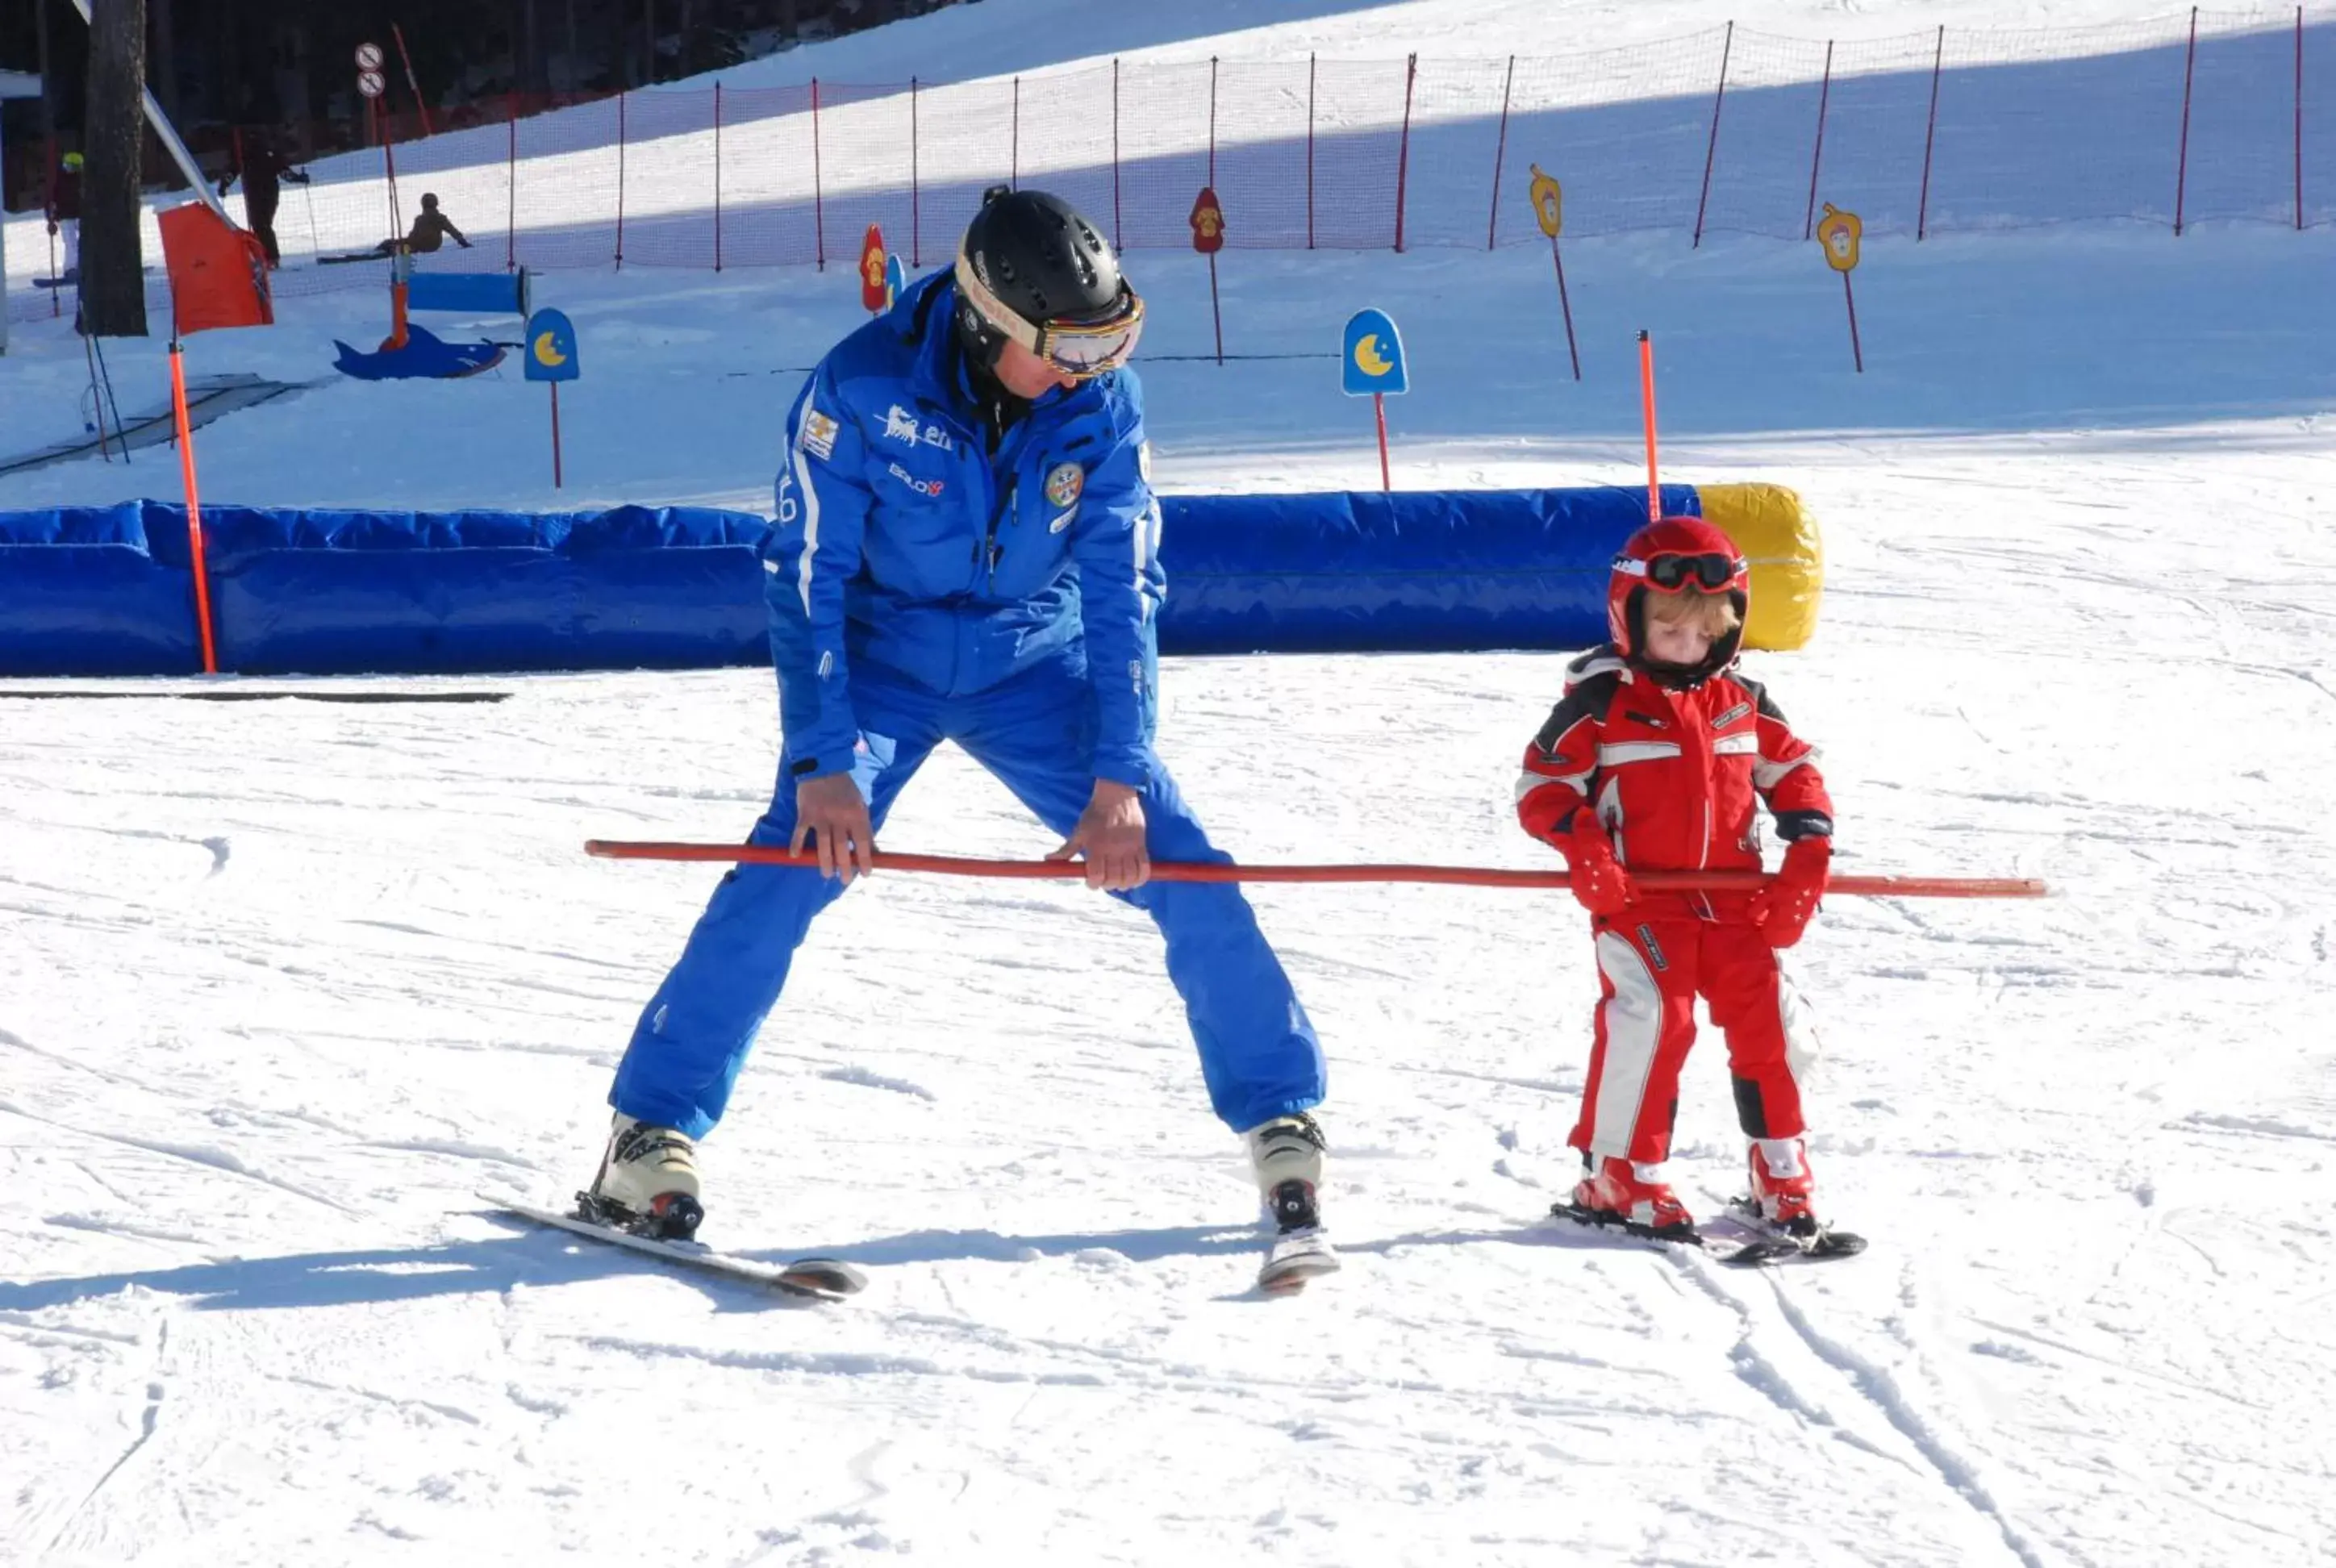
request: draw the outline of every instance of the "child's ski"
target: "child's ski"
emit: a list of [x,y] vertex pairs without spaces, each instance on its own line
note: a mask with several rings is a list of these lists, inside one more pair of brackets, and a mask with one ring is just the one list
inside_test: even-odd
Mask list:
[[849,1263],[833,1258],[806,1257],[775,1264],[716,1252],[697,1242],[669,1241],[642,1236],[575,1214],[491,1199],[499,1213],[623,1248],[689,1269],[767,1288],[798,1299],[832,1301],[855,1295],[866,1287],[866,1275]]
[[1668,1233],[1628,1221],[1610,1212],[1584,1209],[1568,1201],[1552,1204],[1552,1216],[1589,1229],[1621,1233],[1663,1245],[1692,1246],[1727,1266],[1750,1268],[1796,1261],[1815,1261],[1852,1256],[1865,1250],[1865,1239],[1853,1233],[1821,1229],[1808,1237],[1796,1236],[1736,1213],[1717,1221],[1715,1228]]

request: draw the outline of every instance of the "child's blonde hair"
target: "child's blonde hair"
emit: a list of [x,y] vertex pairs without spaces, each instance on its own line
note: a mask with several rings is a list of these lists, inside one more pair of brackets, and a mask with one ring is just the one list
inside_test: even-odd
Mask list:
[[1644,599],[1645,613],[1649,621],[1672,625],[1689,625],[1715,641],[1736,629],[1741,622],[1731,595],[1690,593],[1661,594],[1649,592]]

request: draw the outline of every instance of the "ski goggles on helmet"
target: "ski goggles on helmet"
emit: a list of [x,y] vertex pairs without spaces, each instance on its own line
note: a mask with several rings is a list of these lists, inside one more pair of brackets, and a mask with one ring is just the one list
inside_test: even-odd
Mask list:
[[1140,338],[1144,314],[1143,300],[1123,280],[1117,300],[1113,305],[1084,317],[1066,317],[1032,325],[1012,311],[979,279],[968,258],[961,252],[955,262],[954,278],[961,295],[991,326],[1062,374],[1085,379],[1104,375],[1126,364]]
[[1612,568],[1624,575],[1643,577],[1650,587],[1662,593],[1676,593],[1693,589],[1708,593],[1719,593],[1749,570],[1746,559],[1716,552],[1690,554],[1660,553],[1643,560],[1626,556],[1617,558]]

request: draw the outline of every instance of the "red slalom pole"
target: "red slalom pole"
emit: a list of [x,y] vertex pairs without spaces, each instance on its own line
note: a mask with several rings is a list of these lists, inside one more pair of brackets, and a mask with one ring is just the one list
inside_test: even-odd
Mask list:
[[[1183,882],[1401,883],[1562,890],[1570,885],[1567,872],[1419,864],[1302,864],[1253,865],[1155,862],[1151,866],[1152,881]],[[591,840],[584,847],[592,858],[817,867],[818,853],[762,845]],[[1856,896],[1980,898],[2031,898],[2049,894],[2045,882],[2025,879],[1979,879],[1835,875],[1827,881],[1826,892]],[[872,856],[875,868],[907,872],[1020,880],[1084,881],[1086,869],[1076,861],[1018,861],[878,852]],[[1771,880],[1766,873],[1750,872],[1638,872],[1632,882],[1648,891],[1757,891]]]
[[1387,430],[1384,411],[1384,394],[1375,392],[1373,395],[1379,452],[1382,464],[1383,492],[1391,492],[1391,482]]
[[1647,457],[1650,522],[1659,521],[1662,516],[1657,465],[1657,427],[1653,362],[1650,333],[1642,329],[1638,335],[1640,350],[1642,407]]
[[174,336],[169,349],[173,407],[187,503],[187,524],[204,672],[208,675],[218,674],[216,652],[190,417],[187,404],[181,344]]

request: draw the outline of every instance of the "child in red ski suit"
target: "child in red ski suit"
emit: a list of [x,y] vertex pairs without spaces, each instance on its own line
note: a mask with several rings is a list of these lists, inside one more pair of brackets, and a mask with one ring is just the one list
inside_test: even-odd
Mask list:
[[[1681,1067],[1695,1037],[1694,1005],[1699,994],[1726,1038],[1740,1125],[1751,1141],[1751,1192],[1767,1222],[1803,1235],[1817,1234],[1799,1078],[1815,1046],[1805,1008],[1776,957],[1800,940],[1825,891],[1833,810],[1810,745],[1795,735],[1762,686],[1733,669],[1748,607],[1748,567],[1725,532],[1699,518],[1667,518],[1639,531],[1614,561],[1608,599],[1611,640],[1570,665],[1563,696],[1527,750],[1517,788],[1517,813],[1526,831],[1566,853],[1572,894],[1591,912],[1602,989],[1582,1109],[1568,1142],[1582,1152],[1587,1174],[1572,1193],[1575,1215],[1672,1240],[1694,1236],[1694,1219],[1660,1173],[1669,1150]],[[1787,847],[1779,874],[1757,892],[1656,892],[1635,885],[1633,872],[1760,871],[1755,801],[1765,801]]]

